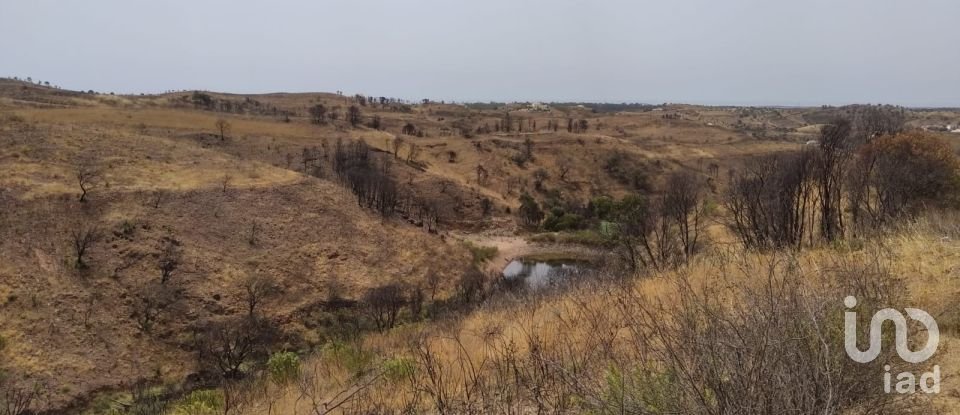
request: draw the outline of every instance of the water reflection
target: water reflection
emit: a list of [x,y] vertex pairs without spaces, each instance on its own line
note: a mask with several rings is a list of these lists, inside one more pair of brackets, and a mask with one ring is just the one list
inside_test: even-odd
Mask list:
[[557,282],[569,276],[577,274],[585,269],[585,264],[581,262],[571,261],[538,261],[514,260],[505,267],[502,273],[504,278],[509,279],[523,279],[527,286],[534,289],[546,287],[552,283]]

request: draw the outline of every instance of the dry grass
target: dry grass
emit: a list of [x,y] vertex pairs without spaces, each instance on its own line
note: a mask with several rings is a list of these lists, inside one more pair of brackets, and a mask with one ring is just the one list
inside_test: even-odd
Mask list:
[[[267,389],[240,413],[312,414],[314,402],[303,398],[306,391],[323,401],[361,383],[364,388],[338,410],[343,413],[357,413],[369,408],[380,412],[413,411],[444,412],[436,399],[438,388],[444,391],[446,410],[452,412],[490,411],[523,413],[538,408],[560,412],[606,411],[601,404],[603,396],[576,395],[574,391],[601,391],[608,386],[611,366],[625,368],[638,363],[635,337],[629,313],[658,309],[622,303],[624,299],[669,304],[678,298],[678,281],[684,281],[696,290],[721,299],[741,286],[762,287],[766,282],[761,276],[788,275],[804,286],[832,289],[838,278],[874,278],[874,271],[888,272],[904,285],[902,306],[917,306],[941,318],[955,304],[960,286],[960,242],[952,240],[957,234],[942,235],[942,229],[921,223],[907,230],[852,248],[821,248],[798,254],[759,254],[720,250],[700,257],[684,269],[651,278],[638,279],[623,288],[612,282],[587,283],[560,294],[523,296],[509,301],[496,301],[461,319],[443,320],[429,326],[405,326],[384,335],[367,336],[355,347],[371,354],[372,362],[362,376],[343,368],[344,359],[323,354],[306,361],[304,384]],[[960,366],[949,351],[958,340],[956,331],[945,338],[935,362],[944,368],[943,392],[931,401],[938,410],[951,412],[960,407],[958,399]],[[538,355],[556,358],[550,365],[559,364],[576,372],[577,385],[567,384],[553,368],[539,375],[525,371],[535,369]],[[417,375],[398,379],[383,379],[384,363],[403,357],[413,362]],[[504,365],[514,365],[523,381],[499,378]],[[430,368],[443,374],[440,385],[426,385]],[[666,324],[670,315],[652,316]],[[880,371],[876,373],[873,385],[879,389]],[[553,393],[570,393],[565,402]],[[418,351],[430,351],[428,361]],[[569,405],[565,410],[553,405]],[[726,296],[729,305],[735,298]]]
[[[685,168],[706,175],[711,164],[719,165],[714,181],[721,184],[729,170],[740,168],[752,155],[793,149],[805,140],[805,110],[751,110],[669,106],[662,112],[613,114],[570,108],[535,114],[515,108],[471,112],[462,106],[433,104],[392,108],[363,107],[364,116],[382,115],[385,131],[350,127],[342,121],[322,126],[310,124],[304,109],[317,103],[346,108],[353,100],[330,94],[211,95],[237,102],[250,98],[293,113],[289,122],[278,116],[221,113],[187,108],[181,93],[142,97],[83,94],[0,80],[0,266],[0,335],[4,340],[1,366],[24,384],[40,381],[50,390],[44,409],[84,403],[98,392],[125,389],[139,380],[151,385],[178,385],[195,370],[189,331],[194,321],[240,314],[244,308],[239,282],[252,273],[272,277],[280,293],[263,304],[263,313],[278,323],[289,342],[278,346],[288,350],[319,350],[305,363],[303,385],[254,384],[254,390],[228,390],[224,395],[251,397],[248,413],[303,413],[346,390],[344,408],[363,412],[435,408],[429,386],[413,380],[400,359],[412,359],[421,371],[427,358],[449,375],[440,385],[450,392],[448,403],[466,411],[481,398],[517,396],[516,407],[484,408],[500,412],[529,413],[532,391],[498,390],[496,384],[518,385],[492,376],[502,373],[506,344],[517,348],[508,354],[529,363],[535,347],[547,347],[582,364],[584,387],[602,387],[607,362],[590,357],[612,344],[609,356],[627,356],[626,329],[607,295],[626,292],[647,298],[672,298],[681,274],[698,283],[714,283],[719,272],[733,281],[749,281],[772,259],[762,255],[715,251],[680,272],[637,281],[623,289],[612,283],[585,284],[565,293],[496,300],[462,319],[444,315],[429,323],[412,323],[322,352],[329,335],[313,313],[335,294],[352,299],[386,282],[418,286],[429,276],[440,282],[438,303],[456,293],[456,281],[471,262],[471,253],[447,230],[461,230],[463,239],[500,248],[486,266],[495,272],[509,256],[541,251],[515,236],[489,243],[471,233],[486,226],[501,234],[514,234],[513,215],[505,212],[525,190],[542,199],[557,195],[580,202],[597,195],[619,196],[633,189],[604,170],[611,155],[620,154],[655,181],[664,173]],[[432,235],[400,218],[384,219],[358,208],[355,198],[329,175],[314,178],[299,163],[302,149],[358,139],[387,152],[407,121],[426,131],[426,137],[402,137],[420,149],[418,160],[394,163],[390,174],[417,197],[438,201],[444,217],[440,234]],[[855,261],[866,252],[889,252],[888,268],[905,277],[912,299],[960,331],[960,315],[952,310],[959,266],[955,241],[941,239],[926,226],[889,237],[882,244],[844,251],[823,249],[802,254],[798,260],[807,276],[828,272],[839,261]],[[171,236],[182,244],[185,263],[172,280],[181,297],[176,313],[167,314],[155,333],[139,333],[131,315],[142,289],[159,279],[155,255],[162,240]],[[484,134],[470,139],[439,134],[460,119],[492,124],[509,110],[513,116],[537,121],[538,132]],[[90,249],[88,270],[74,270],[69,235],[78,223],[98,226],[105,236]],[[88,163],[99,172],[87,203],[78,203],[77,167]],[[543,400],[571,390],[548,376],[541,376]],[[566,117],[590,119],[591,129],[581,135],[563,131]],[[533,160],[520,167],[513,159],[529,137],[533,144]],[[232,125],[226,141],[216,136],[215,121],[223,118]],[[539,168],[549,172],[541,191],[535,190],[530,177]],[[466,355],[480,367],[475,374],[458,367]],[[476,182],[478,164],[491,174],[485,184]],[[562,122],[560,132],[545,131],[548,119]],[[791,131],[759,140],[753,132]],[[492,212],[480,213],[484,198],[494,201]],[[565,402],[575,409],[598,400]],[[561,179],[560,165],[571,167]],[[948,392],[958,388],[949,377]]]

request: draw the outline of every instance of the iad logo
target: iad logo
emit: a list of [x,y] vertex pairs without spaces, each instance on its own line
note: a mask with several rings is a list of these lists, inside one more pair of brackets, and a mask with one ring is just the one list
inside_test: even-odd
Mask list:
[[[862,352],[857,346],[857,312],[845,311],[845,349],[849,357],[856,362],[863,363],[871,362],[879,356],[882,346],[882,327],[884,322],[893,321],[895,328],[895,346],[898,354],[904,361],[915,364],[924,362],[934,355],[939,345],[939,330],[936,322],[931,315],[921,309],[909,308],[904,309],[908,316],[924,325],[928,333],[927,344],[919,351],[910,351],[907,339],[908,330],[906,318],[902,313],[894,309],[886,308],[875,313],[870,323],[869,340],[869,348]],[[940,393],[940,367],[935,365],[932,372],[924,373],[920,376],[919,386],[924,393]],[[896,376],[897,382],[895,386],[896,393],[912,393],[916,391],[918,384],[916,376],[910,372],[902,372]],[[890,366],[886,364],[883,377],[885,393],[891,393],[891,381]],[[856,307],[857,301],[855,297],[849,296],[844,299],[845,306],[849,309]]]

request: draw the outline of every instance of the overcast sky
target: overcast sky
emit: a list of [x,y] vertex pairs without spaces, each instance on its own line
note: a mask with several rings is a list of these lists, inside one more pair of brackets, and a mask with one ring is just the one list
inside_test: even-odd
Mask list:
[[336,91],[393,97],[480,101],[497,100],[680,102],[711,104],[807,105],[881,102],[914,106],[960,106],[960,0],[709,0],[669,1],[615,0],[345,0],[341,1],[153,0],[0,0],[0,76],[29,76],[73,89],[134,93],[194,89],[249,93],[283,91]]

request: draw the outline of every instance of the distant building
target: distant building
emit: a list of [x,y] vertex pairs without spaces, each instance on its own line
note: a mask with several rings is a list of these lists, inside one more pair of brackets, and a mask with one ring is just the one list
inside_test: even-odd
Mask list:
[[529,104],[527,109],[530,111],[547,112],[551,109],[549,105],[539,102],[536,102]]

